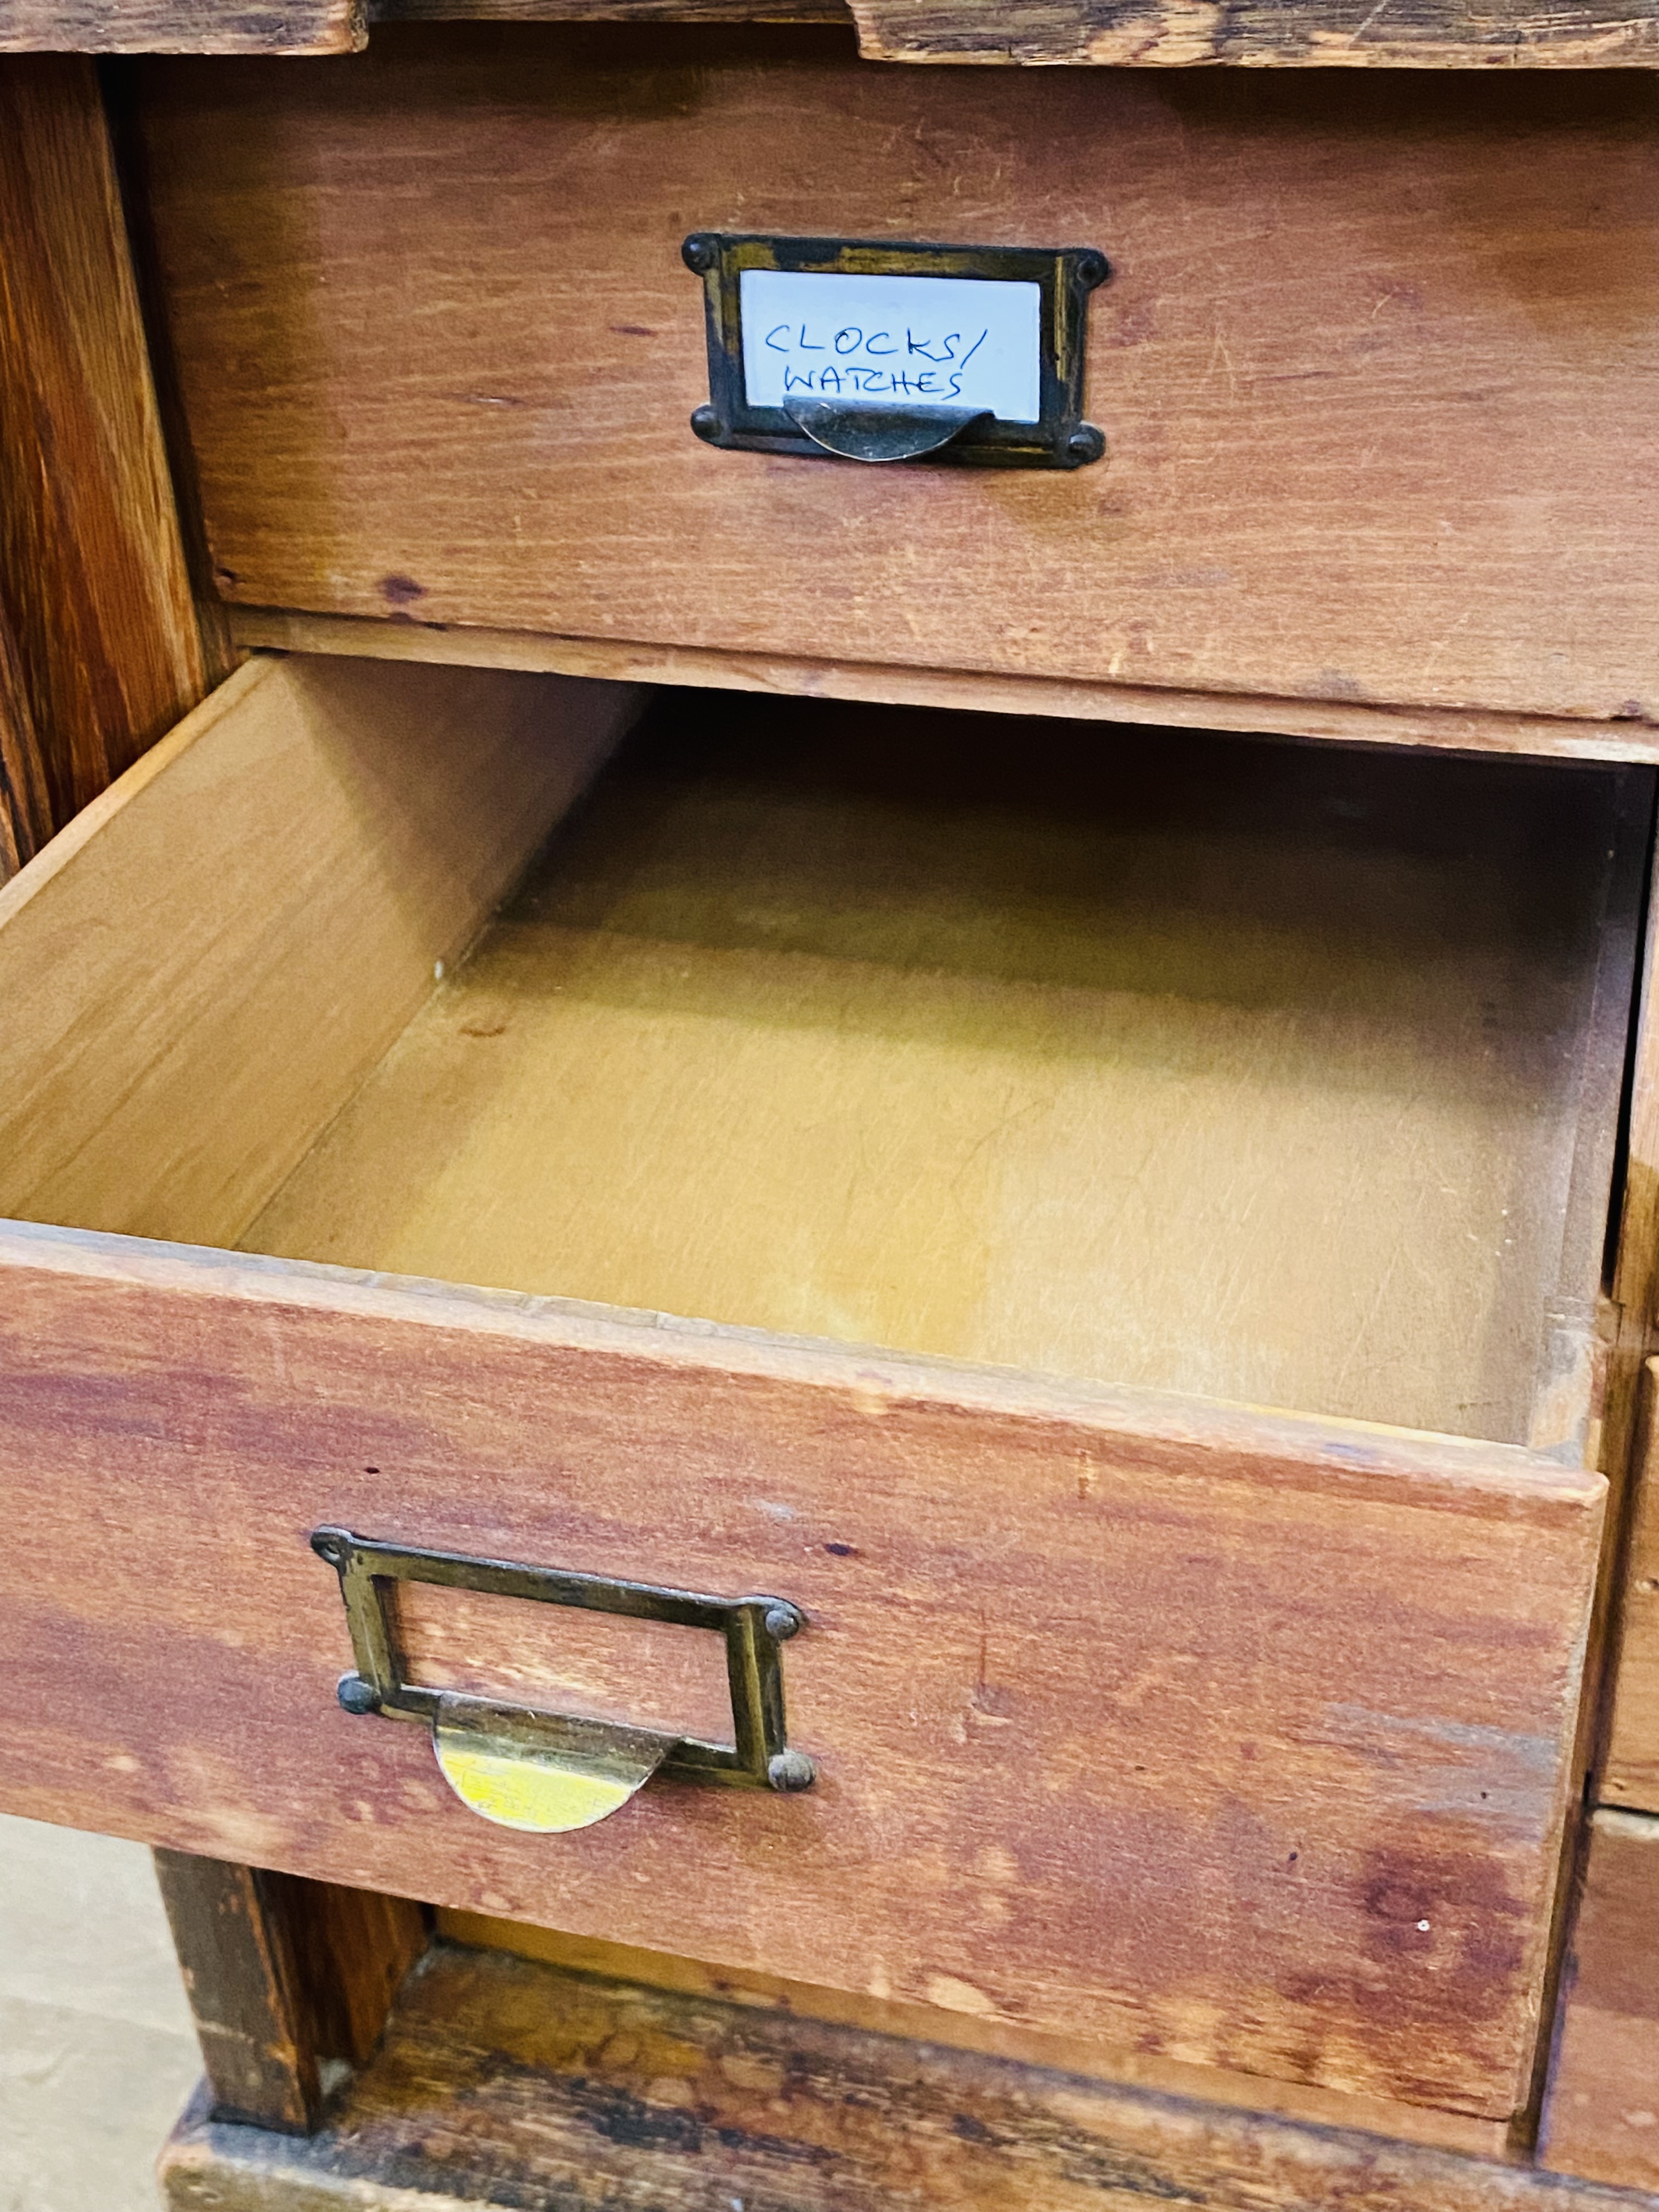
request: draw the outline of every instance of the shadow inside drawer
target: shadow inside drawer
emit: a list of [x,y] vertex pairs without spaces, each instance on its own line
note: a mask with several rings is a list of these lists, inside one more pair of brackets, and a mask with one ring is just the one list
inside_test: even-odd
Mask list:
[[1647,773],[1333,748],[1208,735],[707,693],[665,693],[465,963],[447,979],[244,1236],[246,1248],[1509,1441],[1540,1441],[1533,1407],[1588,1343],[1610,1185],[1650,783]]

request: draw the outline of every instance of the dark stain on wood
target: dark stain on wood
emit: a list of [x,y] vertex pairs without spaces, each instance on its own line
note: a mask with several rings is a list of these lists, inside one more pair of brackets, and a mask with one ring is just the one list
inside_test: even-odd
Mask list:
[[169,2212],[348,2212],[370,2188],[533,2212],[1132,2212],[1135,2206],[1181,2203],[1197,2212],[1599,2212],[1628,2211],[1630,2198],[1481,2160],[1205,2106],[927,2045],[576,1975],[507,1956],[438,1945],[406,1985],[380,2054],[309,2143],[210,2124],[199,2106],[185,2116],[161,2162]]

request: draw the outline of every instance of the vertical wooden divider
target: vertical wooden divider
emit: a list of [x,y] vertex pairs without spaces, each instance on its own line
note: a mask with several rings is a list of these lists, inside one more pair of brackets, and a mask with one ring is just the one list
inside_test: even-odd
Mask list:
[[301,1975],[289,1902],[268,1876],[257,1869],[163,1850],[155,1852],[155,1865],[217,2116],[301,2133],[315,2126],[324,2093],[313,2014]]
[[426,1946],[425,1915],[415,1903],[162,1849],[155,1853],[158,1877],[195,2021],[216,2116],[298,2134],[316,2125],[329,2087],[329,2063],[356,2067],[372,2052],[399,1982]]
[[80,55],[41,55],[0,58],[0,606],[11,644],[0,671],[0,700],[20,690],[27,712],[4,708],[4,854],[15,866],[86,805],[204,696],[208,680],[163,442],[108,131],[94,63]]

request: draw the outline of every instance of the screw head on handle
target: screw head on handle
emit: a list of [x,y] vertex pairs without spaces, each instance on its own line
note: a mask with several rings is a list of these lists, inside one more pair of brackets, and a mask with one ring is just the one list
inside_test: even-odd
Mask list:
[[369,1714],[377,1711],[380,1702],[379,1695],[372,1684],[353,1671],[341,1677],[337,1687],[337,1695],[339,1704],[347,1712],[356,1715]]
[[687,266],[696,273],[704,273],[714,264],[717,258],[717,248],[712,240],[705,235],[692,233],[682,244],[682,257]]
[[788,1749],[773,1757],[769,1763],[767,1771],[769,1783],[775,1790],[787,1793],[802,1791],[811,1787],[816,1779],[816,1769],[811,1759],[798,1750]]
[[776,1641],[787,1640],[798,1634],[805,1624],[803,1616],[796,1607],[786,1602],[780,1602],[768,1607],[763,1618],[763,1624],[768,1633]]

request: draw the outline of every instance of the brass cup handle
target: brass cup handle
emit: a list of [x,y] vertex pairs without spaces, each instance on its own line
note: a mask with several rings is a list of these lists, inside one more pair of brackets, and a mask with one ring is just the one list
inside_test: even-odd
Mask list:
[[[788,1601],[760,1595],[731,1599],[552,1569],[398,1546],[325,1526],[312,1534],[312,1548],[337,1572],[356,1666],[338,1682],[338,1702],[350,1713],[423,1722],[431,1728],[435,1757],[448,1784],[471,1809],[497,1824],[535,1832],[564,1832],[592,1825],[621,1808],[654,1773],[704,1784],[795,1792],[813,1785],[813,1762],[787,1741],[780,1646],[805,1626],[803,1613]],[[732,1746],[464,1695],[410,1682],[386,1593],[394,1583],[413,1581],[704,1629],[724,1638],[732,1717]]]

